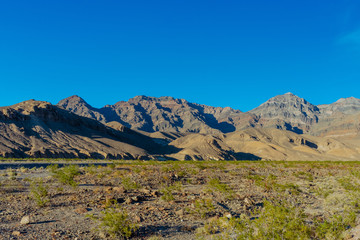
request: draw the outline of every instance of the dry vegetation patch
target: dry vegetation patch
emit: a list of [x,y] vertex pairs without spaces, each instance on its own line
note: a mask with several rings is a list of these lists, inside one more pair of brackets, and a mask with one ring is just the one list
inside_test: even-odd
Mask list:
[[[105,166],[89,165],[85,167],[72,166],[25,169],[25,168],[0,170],[0,239],[112,239],[126,238],[143,239],[207,239],[347,239],[351,237],[351,229],[357,225],[360,211],[360,163],[355,162],[191,162],[121,161],[117,161]],[[19,224],[24,215],[30,218],[30,224]]]

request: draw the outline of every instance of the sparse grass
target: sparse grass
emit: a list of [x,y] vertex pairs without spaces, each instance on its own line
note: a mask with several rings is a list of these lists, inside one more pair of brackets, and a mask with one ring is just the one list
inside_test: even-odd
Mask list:
[[33,180],[30,184],[30,196],[36,203],[39,207],[43,207],[50,201],[48,191],[48,186],[44,185],[41,179],[38,180]]
[[131,237],[138,228],[138,226],[131,221],[129,216],[127,212],[119,207],[116,206],[112,208],[108,208],[101,212],[100,216],[96,217],[92,216],[91,218],[95,220],[99,223],[98,230],[103,232],[108,235],[113,239],[127,239]]
[[194,209],[192,212],[192,213],[197,215],[204,219],[210,216],[208,215],[214,211],[214,209],[215,209],[211,199],[199,199],[195,201],[194,205]]
[[172,185],[166,186],[166,185],[161,188],[160,191],[163,195],[162,194],[161,199],[168,202],[171,201],[175,200],[174,195],[174,191],[181,191],[182,189],[182,184],[179,182],[176,183]]
[[215,191],[220,193],[227,199],[232,199],[234,196],[234,192],[227,184],[223,183],[217,178],[211,178],[208,182],[207,189],[208,187],[208,191]]
[[129,177],[123,177],[121,180],[121,182],[125,190],[132,190],[137,189],[141,187],[138,183],[130,179],[132,178]]
[[73,165],[69,165],[59,169],[57,165],[52,165],[47,168],[51,171],[51,172],[53,175],[53,177],[63,184],[66,185],[72,186],[73,187],[77,187],[78,185],[78,183],[74,180],[75,176],[79,175],[80,173],[78,166]]

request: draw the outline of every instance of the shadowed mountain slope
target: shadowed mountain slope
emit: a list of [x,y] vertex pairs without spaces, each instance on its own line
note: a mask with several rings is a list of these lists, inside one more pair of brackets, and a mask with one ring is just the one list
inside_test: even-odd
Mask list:
[[256,108],[249,112],[259,117],[261,126],[266,127],[288,130],[298,133],[308,132],[312,124],[317,124],[320,112],[318,107],[308,102],[304,99],[297,96],[291,93],[287,93],[285,94],[276,96],[270,99]]
[[139,96],[133,98],[128,101],[121,101],[113,105],[106,105],[105,107],[98,109],[93,108],[78,96],[73,96],[59,102],[57,105],[78,115],[95,119],[104,123],[116,121],[127,127],[148,132],[155,132],[159,131],[168,132],[185,132],[208,133],[225,133],[253,126],[257,118],[253,115],[229,108],[212,107],[188,102],[183,99],[175,99],[171,97],[163,97],[157,98],[153,97]]
[[52,157],[57,158],[61,157],[72,158],[114,158],[118,159],[125,158],[137,159],[138,158],[149,158],[151,154],[161,151],[161,146],[157,144],[150,138],[126,128],[121,131],[108,127],[94,120],[76,115],[45,102],[31,100],[8,107],[0,107],[0,156],[9,157]]

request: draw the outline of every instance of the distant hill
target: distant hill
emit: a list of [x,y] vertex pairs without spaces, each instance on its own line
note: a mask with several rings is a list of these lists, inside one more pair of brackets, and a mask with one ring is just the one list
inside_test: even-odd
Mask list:
[[105,123],[115,121],[120,123],[127,127],[148,132],[164,131],[162,132],[185,132],[208,133],[225,133],[253,126],[257,120],[254,115],[229,108],[213,107],[189,102],[183,99],[175,99],[171,97],[163,97],[157,98],[153,97],[139,96],[133,98],[128,101],[121,101],[113,105],[107,105],[102,108],[98,109],[92,107],[81,98],[77,96],[72,96],[60,101],[57,105],[78,115],[91,118]]
[[249,128],[273,128],[287,130],[300,134],[304,133],[317,136],[326,134],[332,130],[351,129],[357,132],[358,124],[353,121],[351,116],[355,116],[360,113],[360,100],[352,97],[348,98],[343,98],[332,104],[316,106],[301,98],[291,93],[285,93],[287,94],[275,96],[251,111],[245,113],[228,107],[223,108],[219,107],[213,107],[189,102],[183,99],[175,99],[171,97],[163,97],[157,98],[153,97],[139,96],[133,98],[127,101],[122,101],[112,105],[107,105],[99,109],[94,108],[87,103],[81,98],[77,96],[73,96],[65,99],[59,102],[57,105],[78,115],[94,119],[104,123],[117,122],[129,128],[149,132],[166,132],[215,134],[224,133],[228,133]]
[[262,159],[277,160],[358,160],[360,156],[360,100],[355,98],[344,98],[332,104],[316,106],[293,94],[287,93],[270,99],[256,108],[246,113],[228,107],[224,108],[207,106],[169,97],[152,97],[140,96],[98,109],[91,106],[78,96],[73,96],[63,100],[56,106],[46,102],[31,100],[7,107],[0,107],[0,156],[5,157],[87,158],[104,159],[167,159],[190,160],[258,160]]
[[13,106],[0,108],[0,156],[7,157],[46,157],[63,158],[83,158],[134,159],[140,158],[149,159],[152,154],[162,150],[160,145],[156,144],[151,138],[128,129],[123,129],[119,131],[104,125],[97,121],[76,115],[45,102],[30,100]]

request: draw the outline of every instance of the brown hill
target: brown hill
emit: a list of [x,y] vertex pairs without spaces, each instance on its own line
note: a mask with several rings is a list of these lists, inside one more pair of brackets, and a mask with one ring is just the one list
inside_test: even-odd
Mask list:
[[256,160],[261,159],[280,160],[356,160],[360,157],[359,149],[360,144],[355,145],[349,142],[336,140],[329,138],[323,138],[305,135],[300,135],[290,131],[269,128],[265,129],[257,129],[253,128],[217,136],[198,134],[191,134],[181,137],[170,143],[170,145],[182,150],[169,156],[179,159],[185,160],[189,159],[196,160],[208,159],[221,160],[233,159],[242,160]]
[[157,98],[153,97],[139,96],[133,98],[128,101],[121,101],[113,105],[108,105],[99,109],[93,108],[78,96],[73,96],[59,102],[57,105],[78,115],[91,118],[106,123],[115,121],[120,123],[129,128],[149,132],[155,132],[159,131],[166,132],[181,132],[212,133],[225,133],[252,126],[256,124],[256,118],[254,115],[242,112],[228,107],[224,108],[207,106],[189,102],[183,99],[175,99],[171,97],[163,97]]
[[291,93],[287,93],[285,94],[276,96],[270,99],[256,108],[249,112],[259,117],[259,122],[262,127],[274,128],[288,130],[298,133],[308,132],[313,124],[317,124],[320,112],[317,106],[311,104],[304,99],[297,96]]
[[157,144],[150,138],[141,134],[125,128],[118,130],[108,127],[94,120],[78,116],[67,111],[54,106],[49,103],[30,100],[13,106],[0,108],[0,156],[7,157],[52,157],[57,158],[61,157],[70,158],[129,158],[133,159],[142,158],[150,158],[152,154],[162,150],[160,145]]

